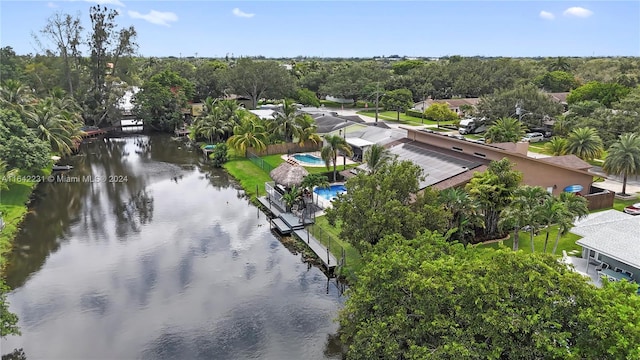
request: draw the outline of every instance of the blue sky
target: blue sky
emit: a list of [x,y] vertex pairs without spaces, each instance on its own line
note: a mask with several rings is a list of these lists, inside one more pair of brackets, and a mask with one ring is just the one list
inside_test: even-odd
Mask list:
[[436,57],[450,55],[475,56],[640,56],[640,1],[634,1],[330,1],[129,1],[125,0],[25,1],[0,1],[0,45],[13,47],[18,54],[35,53],[37,49],[31,35],[38,32],[45,25],[47,18],[56,12],[75,14],[79,12],[85,29],[90,26],[88,14],[91,4],[102,3],[119,11],[118,23],[122,26],[134,25],[138,33],[139,54],[143,56],[195,56],[222,57],[226,54],[240,56],[293,57],[297,56],[360,57],[399,55]]

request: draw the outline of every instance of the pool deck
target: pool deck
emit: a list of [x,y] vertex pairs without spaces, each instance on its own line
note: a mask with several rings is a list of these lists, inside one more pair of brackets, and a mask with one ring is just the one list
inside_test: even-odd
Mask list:
[[[291,154],[289,155],[285,154],[280,157],[285,161],[292,160],[304,167],[326,167],[325,163],[319,164],[313,164],[300,161],[294,158],[294,155],[311,155],[321,159],[320,152],[309,152],[305,153]],[[355,162],[350,159],[343,156],[337,156],[337,165],[344,165],[346,160],[346,165],[357,164],[357,162]]]

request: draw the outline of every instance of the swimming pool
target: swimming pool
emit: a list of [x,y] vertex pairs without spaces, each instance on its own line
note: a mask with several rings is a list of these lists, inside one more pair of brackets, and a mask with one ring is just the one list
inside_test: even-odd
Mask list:
[[316,156],[309,154],[294,154],[296,155],[292,155],[292,157],[303,165],[308,164],[315,166],[321,165],[325,165],[325,161],[320,158]]
[[318,187],[313,190],[317,195],[327,200],[331,200],[337,196],[338,194],[345,193],[347,190],[345,186],[343,185],[332,185],[328,188],[318,188]]

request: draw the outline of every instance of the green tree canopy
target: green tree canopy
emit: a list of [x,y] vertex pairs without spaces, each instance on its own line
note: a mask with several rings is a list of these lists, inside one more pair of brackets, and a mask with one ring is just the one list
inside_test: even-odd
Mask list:
[[505,158],[499,161],[492,161],[489,165],[487,170],[481,173],[476,172],[465,188],[473,200],[475,200],[484,216],[484,234],[487,239],[494,239],[501,235],[499,227],[500,212],[510,204],[514,192],[518,187],[522,177],[521,173],[512,169],[512,165],[508,159]]
[[625,86],[615,83],[604,83],[596,81],[591,81],[571,91],[567,97],[567,101],[569,104],[573,104],[577,102],[591,100],[596,101],[607,107],[611,107],[612,104],[619,101],[627,95],[631,90]]
[[341,339],[348,348],[346,359],[634,359],[640,357],[640,328],[634,325],[640,323],[640,296],[635,295],[638,285],[625,282],[604,284],[604,289],[598,289],[548,254],[526,254],[505,249],[495,250],[448,244],[441,234],[425,232],[413,240],[407,240],[397,235],[383,239],[368,256],[369,260],[358,274],[358,281],[349,288],[345,306],[339,315]]
[[362,98],[366,98],[370,99],[375,98],[375,92],[384,90],[378,85],[384,85],[384,81],[389,77],[389,71],[381,69],[381,65],[376,62],[354,62],[342,67],[332,74],[324,85],[320,88],[320,92],[324,94],[351,99],[357,101]]
[[635,133],[628,133],[620,136],[618,141],[611,145],[608,150],[603,166],[603,170],[609,174],[615,174],[623,177],[622,194],[626,194],[627,179],[629,175],[635,175],[640,174],[640,136]]
[[398,89],[386,92],[380,101],[385,110],[396,111],[405,111],[413,106],[413,97],[411,91],[408,89]]
[[534,79],[534,83],[539,87],[544,90],[550,92],[567,92],[577,87],[578,83],[574,76],[570,73],[563,71],[551,71],[539,76]]
[[600,138],[596,129],[588,127],[580,127],[582,128],[577,128],[571,131],[567,139],[566,148],[566,153],[575,155],[584,160],[588,161],[598,157],[602,154],[603,148],[602,140]]
[[430,120],[435,121],[450,121],[459,119],[458,114],[451,110],[447,104],[443,103],[433,103],[424,111],[425,117]]
[[5,283],[3,278],[0,276],[0,338],[5,338],[9,335],[22,335],[17,324],[18,323],[18,319],[17,315],[9,311],[9,304],[6,299],[6,295],[9,291],[8,287]]
[[311,106],[318,107],[320,106],[320,102],[317,97],[315,92],[305,88],[302,88],[297,90],[295,98],[300,104]]
[[51,149],[48,143],[38,138],[34,132],[24,123],[16,112],[4,109],[0,109],[0,159],[5,160],[8,169],[37,170],[45,168],[49,163],[49,154]]
[[163,85],[155,81],[149,81],[144,84],[139,92],[134,97],[134,113],[138,119],[142,119],[145,126],[158,131],[172,131],[183,121],[183,117],[181,109],[184,103],[184,97],[172,92],[171,88]]
[[522,121],[528,124],[539,126],[546,116],[555,116],[561,113],[563,109],[562,105],[552,99],[549,94],[544,92],[532,85],[527,85],[508,90],[496,90],[493,94],[481,97],[477,107],[479,117],[485,117],[490,120],[494,121],[499,118],[516,116],[516,107],[519,106],[523,111]]
[[347,192],[339,196],[333,203],[333,207],[327,210],[328,219],[332,223],[340,222],[341,228],[340,237],[351,243],[362,252],[366,251],[370,246],[374,245],[386,235],[399,234],[407,238],[412,238],[417,232],[426,229],[427,223],[435,229],[444,229],[448,223],[447,213],[436,200],[431,191],[425,190],[428,201],[421,200],[411,201],[418,191],[419,179],[423,176],[421,168],[409,161],[393,161],[381,166],[374,174],[361,173],[347,180],[346,184]]
[[425,62],[422,60],[405,60],[401,61],[394,62],[391,66],[394,74],[399,75],[406,75],[410,70],[424,66]]
[[273,61],[256,61],[246,58],[242,58],[237,61],[235,65],[227,70],[225,74],[225,83],[228,89],[236,94],[246,96],[252,100],[252,108],[256,108],[258,100],[264,97],[271,98],[280,98],[288,96],[293,93],[294,79],[286,69],[277,62]]
[[501,118],[496,120],[493,125],[491,125],[485,134],[485,138],[491,143],[512,142],[518,142],[526,133],[526,126],[516,118]]

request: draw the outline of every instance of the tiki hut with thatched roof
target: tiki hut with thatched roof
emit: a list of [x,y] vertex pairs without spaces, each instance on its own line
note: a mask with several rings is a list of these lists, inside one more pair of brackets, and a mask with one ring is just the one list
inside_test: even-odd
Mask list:
[[306,169],[296,162],[292,160],[288,160],[282,163],[277,167],[270,172],[271,178],[277,183],[285,186],[286,187],[290,187],[294,185],[299,185],[303,180],[309,173]]

